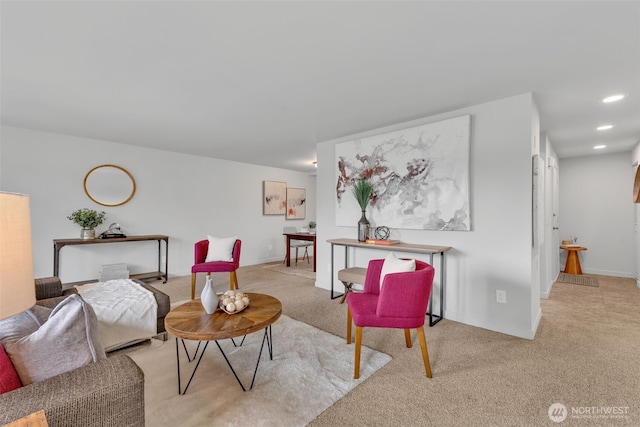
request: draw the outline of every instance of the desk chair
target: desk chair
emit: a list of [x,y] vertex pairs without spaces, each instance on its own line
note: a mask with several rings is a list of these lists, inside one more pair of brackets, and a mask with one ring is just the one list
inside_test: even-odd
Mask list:
[[[306,256],[308,263],[310,263],[308,251],[308,247],[313,246],[313,242],[309,241],[290,239],[290,247],[295,248],[296,252],[296,266],[298,261],[298,252],[299,248],[303,248],[304,246],[305,251],[303,255],[303,261]],[[298,232],[296,227],[283,227],[283,233],[290,234],[296,233]],[[283,263],[286,263],[287,259],[286,258],[286,252],[285,257]],[[285,235],[285,246],[287,240]]]

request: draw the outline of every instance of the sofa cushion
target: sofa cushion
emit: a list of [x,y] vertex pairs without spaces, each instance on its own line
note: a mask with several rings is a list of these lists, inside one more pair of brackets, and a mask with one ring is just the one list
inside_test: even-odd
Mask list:
[[98,331],[98,321],[93,309],[78,295],[71,295],[57,306],[51,313],[47,321],[34,332],[17,340],[10,340],[5,343],[5,349],[15,368],[23,385],[39,382],[98,360],[107,358]]
[[1,394],[17,389],[21,387],[21,383],[17,373],[10,359],[3,348],[2,344],[0,344],[0,394]]
[[233,250],[237,237],[222,238],[218,238],[208,235],[209,242],[207,256],[204,262],[213,262],[218,261],[233,262]]

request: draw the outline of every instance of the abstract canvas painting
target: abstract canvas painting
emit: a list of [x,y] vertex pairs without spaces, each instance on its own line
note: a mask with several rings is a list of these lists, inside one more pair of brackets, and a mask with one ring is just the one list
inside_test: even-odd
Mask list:
[[263,181],[263,215],[284,215],[286,212],[286,182],[267,181]]
[[469,197],[469,148],[471,117],[467,115],[438,122],[342,143],[335,146],[337,169],[336,192],[336,224],[340,226],[355,226],[361,214],[355,198],[351,193],[354,183],[360,179],[368,179],[373,186],[373,193],[366,215],[373,225],[393,228],[454,231],[467,231],[471,229]]
[[306,189],[294,188],[287,188],[286,191],[287,196],[286,205],[286,219],[304,219],[306,215]]

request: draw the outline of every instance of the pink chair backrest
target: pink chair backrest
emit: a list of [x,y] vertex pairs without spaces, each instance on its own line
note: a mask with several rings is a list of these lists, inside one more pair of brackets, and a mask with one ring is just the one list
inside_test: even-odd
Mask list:
[[[207,239],[196,242],[194,248],[194,264],[199,264],[205,262],[206,257],[208,252],[209,241],[210,240]],[[234,245],[233,254],[233,263],[235,264],[236,268],[239,267],[239,263],[241,248],[241,240],[237,239]]]
[[391,317],[418,318],[425,315],[433,283],[434,269],[431,265],[422,261],[416,260],[416,271],[390,274],[386,276],[382,294],[380,291],[379,280],[384,260],[370,260],[364,286],[364,292],[379,294],[376,313],[378,316]]

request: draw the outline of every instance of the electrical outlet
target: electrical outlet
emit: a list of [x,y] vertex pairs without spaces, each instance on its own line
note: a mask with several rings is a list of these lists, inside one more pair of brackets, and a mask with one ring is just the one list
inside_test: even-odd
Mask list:
[[499,303],[505,303],[507,302],[506,297],[506,291],[504,290],[496,290],[496,301]]

